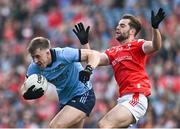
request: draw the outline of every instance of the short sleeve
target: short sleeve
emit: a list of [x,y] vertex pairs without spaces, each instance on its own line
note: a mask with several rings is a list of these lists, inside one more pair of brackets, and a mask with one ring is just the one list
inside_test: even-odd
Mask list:
[[105,51],[105,53],[108,57],[109,59],[111,65],[112,63],[112,62],[114,59],[114,54],[116,54],[116,50],[113,46],[112,48],[110,48]]
[[59,56],[61,60],[62,59],[68,62],[69,63],[75,62],[79,62],[80,60],[80,50],[78,49],[68,47],[64,47],[66,48],[63,48],[59,51],[57,52],[58,58]]
[[145,40],[141,39],[139,39],[138,42],[138,47],[141,55],[143,56],[147,55],[144,53],[143,47]]

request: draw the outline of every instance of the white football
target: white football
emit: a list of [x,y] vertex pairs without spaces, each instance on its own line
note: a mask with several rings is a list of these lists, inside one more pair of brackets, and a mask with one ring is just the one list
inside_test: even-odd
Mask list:
[[25,83],[24,87],[25,85],[25,90],[26,90],[32,86],[33,85],[35,85],[35,89],[37,89],[41,88],[45,91],[43,92],[46,92],[48,88],[48,83],[46,79],[43,75],[39,74],[34,74],[30,75],[26,80]]

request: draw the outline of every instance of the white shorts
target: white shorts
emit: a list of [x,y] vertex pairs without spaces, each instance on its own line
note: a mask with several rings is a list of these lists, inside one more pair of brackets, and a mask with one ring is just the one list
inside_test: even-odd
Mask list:
[[127,94],[117,99],[118,103],[119,104],[124,106],[131,112],[134,117],[136,121],[136,122],[144,116],[147,110],[148,104],[146,95],[145,97],[144,94],[138,93],[133,93],[131,94]]

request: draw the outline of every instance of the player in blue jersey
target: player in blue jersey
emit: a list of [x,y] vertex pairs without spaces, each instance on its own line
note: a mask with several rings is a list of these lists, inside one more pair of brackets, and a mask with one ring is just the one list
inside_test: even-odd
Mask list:
[[[92,73],[93,69],[97,66],[99,58],[96,57],[96,52],[91,50],[85,49],[77,49],[68,47],[62,48],[51,48],[49,40],[43,37],[37,37],[32,39],[28,47],[28,51],[30,54],[33,60],[29,66],[27,72],[27,77],[33,74],[41,74],[46,77],[47,80],[56,86],[61,108],[60,112],[56,115],[50,123],[49,127],[54,128],[82,128],[84,123],[84,119],[89,115],[93,108],[95,104],[95,97],[93,89],[91,84],[89,80]],[[23,97],[28,100],[36,99],[41,97],[44,93],[43,88],[36,89],[32,85],[23,95]],[[83,61],[87,62],[87,67],[86,65],[85,70],[80,63]],[[89,26],[84,32],[88,37]],[[84,40],[85,43],[89,40]],[[84,39],[88,39],[87,37]]]

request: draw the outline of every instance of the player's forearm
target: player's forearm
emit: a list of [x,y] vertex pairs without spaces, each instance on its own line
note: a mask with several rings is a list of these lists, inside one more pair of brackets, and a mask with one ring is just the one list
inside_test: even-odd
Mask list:
[[161,35],[158,29],[154,29],[153,27],[152,32],[152,45],[154,50],[159,50],[161,47]]
[[88,55],[88,65],[92,65],[90,66],[94,69],[99,65],[100,61],[100,57],[98,52],[94,51],[92,51],[92,53]]

